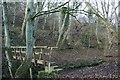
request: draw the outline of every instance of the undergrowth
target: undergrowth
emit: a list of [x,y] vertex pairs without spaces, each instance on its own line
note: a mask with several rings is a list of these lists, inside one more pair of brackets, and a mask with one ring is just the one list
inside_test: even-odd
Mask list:
[[66,65],[62,65],[60,66],[64,69],[74,69],[87,67],[96,66],[105,62],[104,60],[100,59],[90,59],[92,60],[88,59],[90,60],[81,60],[74,63],[64,64]]

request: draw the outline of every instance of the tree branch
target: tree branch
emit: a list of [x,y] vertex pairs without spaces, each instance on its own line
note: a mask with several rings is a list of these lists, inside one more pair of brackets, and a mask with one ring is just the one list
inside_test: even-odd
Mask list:
[[103,22],[106,27],[107,28],[108,28],[112,35],[118,39],[118,35],[117,34],[110,26],[110,24],[105,20],[107,19],[105,19],[98,13],[96,11],[91,5],[90,3],[89,3],[85,0],[84,0],[85,4],[86,4],[92,9],[94,14],[103,21]]
[[[47,11],[40,11],[37,13],[33,15],[32,19],[35,19],[33,18],[37,17],[41,15],[40,13],[46,13],[48,14],[51,10],[52,11],[59,9],[61,7],[67,4],[68,3],[69,3],[70,0],[69,1],[55,8]],[[59,11],[57,11],[57,12],[58,12]],[[52,12],[52,13],[53,13],[54,12]],[[56,12],[56,11],[55,11],[55,12]],[[47,12],[48,12],[48,13],[47,13]]]

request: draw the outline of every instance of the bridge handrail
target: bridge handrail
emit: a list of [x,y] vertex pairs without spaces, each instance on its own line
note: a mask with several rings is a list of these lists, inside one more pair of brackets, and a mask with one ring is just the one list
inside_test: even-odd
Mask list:
[[[54,49],[59,47],[54,47],[42,46],[33,46],[33,48],[45,48],[52,49],[50,48]],[[25,50],[26,46],[11,46],[11,48],[24,48]]]
[[[11,48],[26,48],[26,46],[11,46]],[[33,48],[47,48],[47,46],[33,46]]]

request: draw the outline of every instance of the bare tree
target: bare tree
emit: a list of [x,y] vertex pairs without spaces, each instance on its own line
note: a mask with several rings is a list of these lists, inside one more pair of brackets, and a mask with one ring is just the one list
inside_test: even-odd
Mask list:
[[118,5],[119,5],[118,12],[118,18],[119,16],[118,21],[119,19],[118,23],[118,27],[120,27],[120,0],[119,0]]
[[26,55],[25,59],[17,70],[15,74],[16,79],[17,78],[20,78],[24,76],[24,75],[27,71],[30,66],[32,58],[33,48],[33,34],[34,20],[30,17],[32,16],[34,12],[34,7],[33,9],[34,4],[33,6],[34,2],[33,0],[27,0],[26,11],[27,11],[26,14],[27,12],[26,17],[27,15],[26,21],[27,19],[26,24]]
[[[35,40],[36,42],[35,38],[37,29],[39,18],[40,17],[36,17],[35,19],[33,32],[33,44],[35,47]],[[36,2],[35,5],[35,10],[36,8],[35,13],[38,13],[38,11],[42,11],[41,5],[43,4],[39,4],[42,2]]]
[[9,32],[8,19],[8,14],[7,3],[5,2],[3,2],[3,20],[4,26],[5,40],[5,46],[6,50],[5,48],[5,53],[8,63],[8,67],[10,74],[10,75],[13,79],[12,69],[12,65],[11,61],[12,57],[11,58],[12,54],[10,54],[10,39]]
[[16,14],[17,10],[16,12],[17,8],[17,2],[14,2],[14,9],[13,13],[14,11],[13,16],[13,27],[12,25],[13,29],[15,26]]
[[[67,11],[68,8],[66,7],[62,7],[60,19],[60,21],[59,25],[60,23],[59,28],[59,35],[58,40],[56,46],[59,46],[57,47],[61,48],[63,44],[66,37],[66,33],[64,32],[68,29],[69,21],[69,14],[67,13],[68,9]],[[68,31],[67,30],[67,32],[68,32]]]
[[[106,28],[107,34],[106,32],[104,33],[108,36],[104,38],[108,39],[104,41],[106,41],[105,44],[104,49],[105,47],[104,51],[105,50],[104,54],[105,56],[109,56],[109,52],[111,49],[112,41],[114,38],[118,38],[117,34],[113,28],[111,26],[113,25],[110,24],[108,18],[109,20],[108,15],[109,11],[108,13],[109,9],[109,1],[107,6],[107,8],[105,4],[105,9],[103,9],[104,13],[107,13],[103,15],[105,16],[101,15],[101,13],[99,13],[92,7],[90,3],[85,0],[83,1],[87,4],[85,5],[89,5],[87,6],[90,7],[92,9],[93,13],[94,14],[103,22]],[[105,1],[104,0],[104,2],[105,2]]]
[[25,15],[22,25],[21,32],[21,36],[24,40],[25,36],[25,29],[27,17],[27,7],[25,10]]

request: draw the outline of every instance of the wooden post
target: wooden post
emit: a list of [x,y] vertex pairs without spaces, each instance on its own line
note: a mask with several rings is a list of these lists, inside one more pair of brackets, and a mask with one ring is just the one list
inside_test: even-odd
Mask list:
[[48,47],[49,50],[50,48],[49,56],[48,67],[48,71],[50,74],[51,64],[52,54],[52,50],[56,48],[59,48],[57,47]]
[[35,47],[33,50],[33,53],[34,65],[37,66],[37,61],[35,53]]
[[42,53],[43,64],[45,68],[46,65],[45,56],[45,53]]
[[22,61],[22,48],[20,48],[20,54],[19,52],[20,58],[21,63]]
[[[51,57],[52,49],[54,48],[50,47],[49,57],[48,66],[48,73],[52,72],[51,71],[50,68],[51,70],[51,63],[50,65],[51,61]],[[48,47],[48,49],[49,49],[49,48]]]
[[16,48],[12,48],[14,49],[15,59],[17,59]]
[[39,60],[41,60],[43,52],[42,48],[41,47],[41,52],[39,54]]

